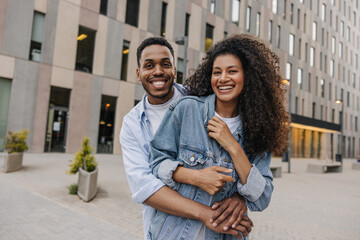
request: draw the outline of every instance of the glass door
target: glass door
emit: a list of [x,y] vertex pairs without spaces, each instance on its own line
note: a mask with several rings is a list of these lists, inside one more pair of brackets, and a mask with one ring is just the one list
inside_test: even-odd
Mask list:
[[68,117],[68,109],[63,107],[54,106],[50,106],[49,111],[48,118],[48,122],[46,134],[45,148],[45,152],[65,152],[66,144],[66,137]]

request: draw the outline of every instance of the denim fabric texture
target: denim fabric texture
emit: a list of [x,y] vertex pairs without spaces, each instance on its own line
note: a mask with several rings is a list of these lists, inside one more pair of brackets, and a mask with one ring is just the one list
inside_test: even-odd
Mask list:
[[[145,103],[147,94],[145,94],[140,102],[125,116],[123,120],[121,132],[119,137],[122,150],[124,165],[125,170],[130,189],[132,193],[132,200],[136,203],[142,203],[153,194],[165,185],[162,181],[154,176],[151,172],[149,161],[149,143],[153,136],[151,129],[150,123],[147,117],[146,112]],[[155,209],[143,203],[143,219],[144,235],[147,233],[151,218],[154,214]],[[174,83],[174,87],[183,95],[186,95],[181,85]]]
[[[215,114],[215,101],[216,97],[214,94],[206,97],[197,97],[189,96],[182,98],[175,103],[171,105],[170,110],[166,113],[160,126],[153,139],[150,143],[150,165],[155,176],[160,178],[166,184],[179,192],[183,196],[203,204],[210,206],[215,202],[231,196],[236,192],[243,196],[250,211],[263,211],[269,204],[273,189],[272,181],[273,177],[270,170],[271,152],[267,152],[254,156],[246,154],[252,166],[245,185],[241,184],[230,156],[214,139],[209,138],[207,131],[207,126],[208,122]],[[172,174],[179,165],[193,169],[201,169],[215,165],[228,168],[233,169],[232,173],[227,174],[233,177],[235,181],[231,183],[227,182],[220,191],[213,196],[199,188],[192,185],[175,183],[172,178]],[[156,210],[151,222],[148,234],[146,239],[195,239],[197,235],[202,223],[198,221],[179,217],[167,214],[160,211]],[[206,228],[205,235],[205,239],[237,239],[233,236],[218,233]],[[241,123],[233,135],[242,147],[243,145],[242,126]]]

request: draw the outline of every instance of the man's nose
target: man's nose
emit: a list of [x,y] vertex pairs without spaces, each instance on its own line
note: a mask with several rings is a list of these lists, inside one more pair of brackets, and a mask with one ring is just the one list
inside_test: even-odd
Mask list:
[[154,75],[162,75],[164,73],[163,69],[160,65],[156,65],[154,71]]

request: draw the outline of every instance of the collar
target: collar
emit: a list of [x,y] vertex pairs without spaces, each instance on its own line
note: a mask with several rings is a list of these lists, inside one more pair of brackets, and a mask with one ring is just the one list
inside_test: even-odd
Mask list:
[[[216,96],[215,94],[211,94],[206,98],[205,105],[205,110],[204,115],[205,113],[204,120],[205,118],[204,123],[205,128],[207,127],[209,119],[210,120],[214,115],[215,117],[215,110]],[[240,124],[237,129],[236,131],[236,135],[240,136],[242,139],[243,137],[242,120],[240,115]]]
[[[147,93],[145,92],[140,103],[139,109],[140,113],[140,121],[143,122],[147,120],[146,113],[146,109],[145,102],[147,97]],[[175,82],[174,81],[173,86],[184,96],[186,96],[187,95],[185,91],[185,89],[182,85]]]

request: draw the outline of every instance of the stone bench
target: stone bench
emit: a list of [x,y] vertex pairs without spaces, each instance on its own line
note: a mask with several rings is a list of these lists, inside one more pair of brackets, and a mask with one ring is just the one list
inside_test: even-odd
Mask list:
[[282,174],[282,167],[280,166],[270,166],[270,168],[272,172],[273,177],[276,178],[280,178]]
[[308,172],[315,173],[320,173],[337,172],[342,172],[342,170],[341,163],[328,163],[324,162],[326,163],[314,163],[308,164],[307,169]]
[[356,163],[352,163],[352,170],[360,170],[360,162],[354,162]]

